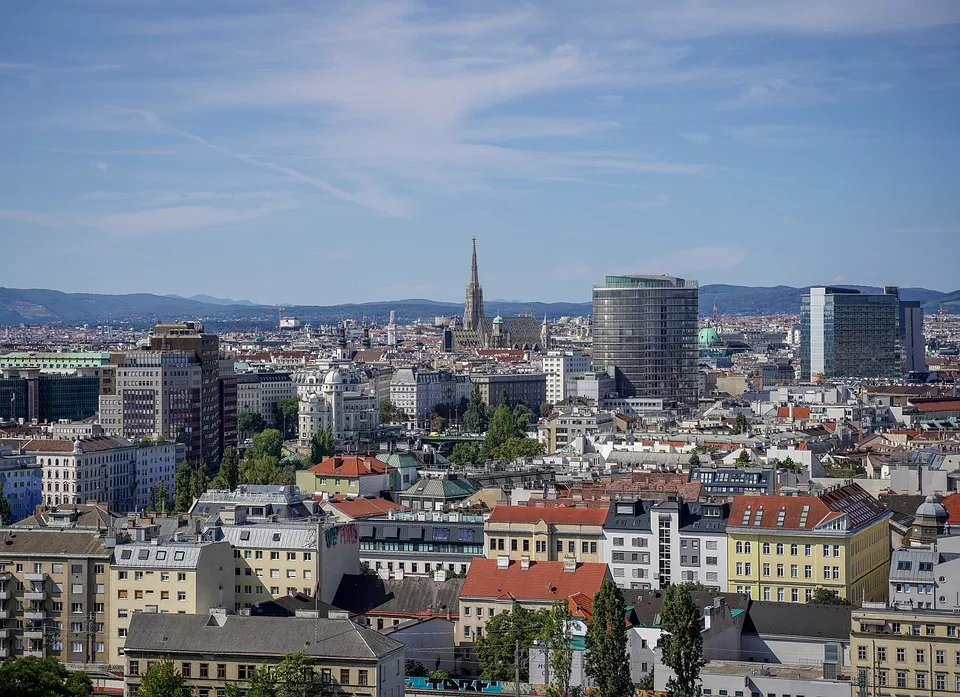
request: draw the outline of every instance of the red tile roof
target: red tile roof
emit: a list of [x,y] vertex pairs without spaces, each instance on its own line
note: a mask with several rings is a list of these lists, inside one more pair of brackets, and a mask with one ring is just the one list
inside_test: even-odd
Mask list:
[[923,413],[933,413],[947,411],[960,411],[960,400],[940,399],[913,399],[910,403]]
[[354,519],[359,519],[384,515],[393,510],[401,510],[402,506],[386,499],[380,498],[363,498],[343,499],[330,497],[329,504],[342,513]]
[[[872,521],[889,512],[887,508],[857,484],[850,484],[823,492],[820,496],[735,495],[731,508],[728,527],[759,529],[811,530],[842,515],[848,515],[851,529]],[[785,513],[781,523],[780,516],[781,510]],[[803,508],[807,506],[807,515],[803,515]]]
[[385,474],[388,469],[388,465],[382,461],[372,456],[332,456],[306,470],[315,474],[323,474],[341,477],[356,477]]
[[[806,419],[810,418],[810,407],[805,407],[795,406],[793,409],[793,419]],[[791,418],[789,406],[778,407],[777,418]]]
[[605,522],[607,514],[607,508],[567,507],[560,506],[547,508],[541,507],[496,505],[488,519],[491,522],[530,523],[535,523],[541,520],[548,524],[564,524],[601,525]]
[[942,505],[946,508],[949,517],[948,521],[950,525],[960,525],[960,493],[953,493],[941,500]]
[[475,558],[471,563],[461,593],[461,598],[497,598],[512,597],[518,600],[547,601],[566,599],[582,594],[592,598],[600,588],[602,581],[608,576],[608,566],[603,563],[578,563],[574,571],[565,571],[563,561],[551,561],[531,562],[528,569],[523,570],[519,561],[511,561],[506,569],[498,568],[498,559]]

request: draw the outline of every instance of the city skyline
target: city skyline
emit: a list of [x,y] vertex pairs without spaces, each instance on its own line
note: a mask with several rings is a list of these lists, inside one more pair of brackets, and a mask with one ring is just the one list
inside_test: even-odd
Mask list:
[[[477,235],[486,297],[583,302],[608,273],[658,273],[742,286],[865,284],[957,290],[951,260],[960,250],[960,206],[950,185],[960,177],[960,143],[953,120],[960,86],[955,74],[960,6],[951,2],[784,2],[774,11],[761,1],[567,4],[484,4],[482,14],[442,3],[370,2],[337,9],[207,3],[123,4],[90,0],[42,10],[23,5],[9,16],[0,57],[0,82],[7,106],[0,117],[5,187],[0,194],[0,237],[9,258],[30,259],[41,249],[57,274],[40,279],[34,264],[5,265],[4,286],[101,293],[207,294],[270,303],[330,304],[419,297],[460,302],[470,237]],[[165,273],[143,273],[148,259]]]

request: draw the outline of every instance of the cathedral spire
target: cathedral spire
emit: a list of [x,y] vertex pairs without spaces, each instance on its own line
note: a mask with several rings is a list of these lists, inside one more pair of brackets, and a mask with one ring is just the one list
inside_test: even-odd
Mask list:
[[466,290],[463,323],[464,330],[480,331],[484,315],[482,289],[479,282],[476,247],[476,237],[474,236],[472,242],[471,275]]

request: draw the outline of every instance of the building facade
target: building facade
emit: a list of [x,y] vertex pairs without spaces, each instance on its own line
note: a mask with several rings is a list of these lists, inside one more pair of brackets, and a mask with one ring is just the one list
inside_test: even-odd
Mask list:
[[660,397],[695,406],[698,398],[698,286],[696,282],[669,276],[632,275],[628,276],[608,276],[604,285],[593,289],[593,365],[615,371],[619,395],[626,397]]
[[367,391],[363,375],[358,371],[348,367],[336,367],[325,373],[321,380],[315,374],[307,375],[297,390],[300,396],[298,436],[301,442],[308,443],[321,429],[329,429],[335,440],[347,440],[362,434],[374,434],[379,427],[379,402],[375,394]]
[[816,375],[826,378],[849,377],[898,379],[902,376],[900,310],[896,289],[888,288],[884,294],[869,294],[849,289],[829,287],[814,287],[801,299],[801,380],[812,380]]
[[237,382],[237,409],[239,413],[245,412],[259,415],[269,424],[278,428],[283,425],[277,423],[276,404],[279,399],[297,397],[297,390],[290,373],[261,371],[241,373],[236,376]]
[[550,351],[542,358],[543,371],[546,375],[546,401],[551,404],[555,404],[567,398],[567,383],[573,375],[583,373],[590,369],[590,356],[570,351]]
[[871,601],[886,600],[890,556],[889,539],[889,519],[893,514],[857,484],[849,484],[829,489],[819,496],[739,495],[734,498],[727,529],[728,591],[748,594],[758,600],[782,602],[808,602],[816,588],[824,588],[852,601]]
[[8,525],[21,519],[34,512],[35,508],[43,502],[43,471],[35,455],[22,455],[9,448],[0,446],[0,483],[2,483],[2,494],[7,500],[11,509],[11,520],[0,520],[0,525]]
[[562,561],[566,559],[593,563],[602,561],[603,527],[607,514],[605,509],[596,508],[538,507],[496,505],[487,520],[484,529],[485,550],[487,558],[494,559],[504,556],[513,560],[528,559],[534,561]]
[[484,555],[483,516],[456,513],[422,512],[398,512],[388,517],[364,519],[358,522],[360,541],[360,561],[371,570],[393,574],[397,571],[416,577],[432,577],[437,570],[444,570],[459,574],[465,574],[474,558]]
[[475,373],[470,376],[471,382],[478,387],[482,399],[485,404],[493,408],[498,406],[502,397],[506,394],[510,405],[522,403],[535,412],[546,400],[546,382],[547,376],[543,373],[497,373],[483,374]]
[[419,425],[427,425],[429,414],[442,404],[450,405],[455,407],[470,396],[472,386],[468,377],[445,371],[429,371],[413,367],[397,369],[390,381],[390,400],[393,405],[406,413],[408,419]]

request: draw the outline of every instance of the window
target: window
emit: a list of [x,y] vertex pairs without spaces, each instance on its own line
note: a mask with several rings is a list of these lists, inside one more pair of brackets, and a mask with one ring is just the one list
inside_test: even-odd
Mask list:
[[925,655],[925,649],[916,649],[916,662],[922,664],[926,662]]
[[464,616],[470,616],[471,614],[471,607],[469,606],[464,606]]
[[187,678],[191,677],[191,663],[185,662],[181,664],[181,673],[183,677]]
[[927,674],[924,672],[915,672],[915,685],[916,689],[926,689],[926,680]]
[[522,551],[525,552],[529,552],[530,550],[529,539],[525,539],[523,540],[522,541]]
[[790,555],[793,556],[798,556],[799,548],[798,544],[794,543],[790,545]]
[[766,577],[770,575],[770,564],[768,563],[763,563],[762,566],[762,575]]
[[139,675],[139,660],[130,660],[128,664],[129,670],[130,675],[135,676]]
[[735,546],[735,550],[737,554],[743,553],[743,542],[741,541],[737,541]]
[[812,579],[813,576],[812,565],[806,564],[808,565],[804,565],[804,579]]
[[887,657],[886,655],[887,651],[886,652],[886,647],[877,647],[877,662],[885,662]]
[[957,638],[957,627],[954,625],[947,625],[946,629],[946,633],[947,637],[953,638]]
[[942,673],[937,673],[934,680],[935,684],[934,686],[936,690],[940,691],[944,691],[946,688],[946,674]]
[[82,603],[71,603],[71,614],[83,614],[83,607]]
[[279,560],[281,554],[277,551],[271,551],[270,554],[270,559],[273,560]]
[[798,578],[799,576],[799,568],[797,564],[791,564],[790,570],[790,574],[791,578]]
[[83,652],[83,641],[75,641],[71,643],[71,652],[78,653]]
[[765,556],[770,554],[771,547],[770,543],[763,543],[762,546],[762,552]]
[[905,662],[905,648],[896,648],[896,662]]
[[777,601],[782,603],[785,599],[785,593],[784,588],[777,588]]
[[717,565],[717,557],[712,557],[708,556],[707,558],[706,556],[706,564],[709,565]]
[[764,601],[770,601],[771,599],[771,591],[770,587],[763,587],[762,596]]
[[939,665],[945,665],[945,650],[935,650],[935,663]]
[[364,669],[360,669],[362,670],[358,670],[358,685],[363,686],[368,685],[368,671]]
[[238,670],[238,679],[241,680],[252,679],[253,676],[256,669],[256,665],[242,664],[238,664],[237,668]]
[[907,672],[898,670],[896,673],[896,682],[898,688],[907,688]]
[[205,663],[199,663],[199,678],[209,678],[209,664]]
[[177,600],[182,602],[187,600],[186,599],[186,593],[183,591],[178,591],[177,596]]
[[878,686],[882,687],[886,687],[888,683],[887,682],[887,670],[880,670],[877,674],[877,682]]
[[749,554],[751,553],[751,542],[747,540],[744,544],[744,553]]
[[777,543],[776,546],[776,554],[779,555],[783,555],[784,551],[784,544],[782,543]]
[[226,664],[221,664],[217,663],[217,679],[226,679]]
[[183,561],[185,556],[185,552],[183,550],[179,550],[174,552],[174,560],[177,561]]
[[867,647],[864,645],[858,645],[857,650],[858,660],[863,661],[867,661]]
[[930,624],[926,625],[925,630],[927,636],[933,636],[936,634],[935,629],[935,625],[928,625]]
[[483,616],[484,614],[484,609],[482,606],[478,606],[476,610],[476,615],[478,618]]
[[791,588],[791,601],[794,602],[798,602],[799,600],[799,589],[795,588]]
[[350,682],[350,669],[340,669],[340,677],[339,682],[343,685],[348,685]]
[[781,577],[781,579],[784,575],[784,564],[777,564],[776,573],[777,577]]
[[511,539],[510,543],[511,551],[517,551],[518,549],[518,541],[515,539]]
[[810,544],[805,544],[804,549],[804,556],[812,556],[812,545]]
[[118,592],[118,599],[127,599],[128,595],[128,591],[125,589],[119,589]]

